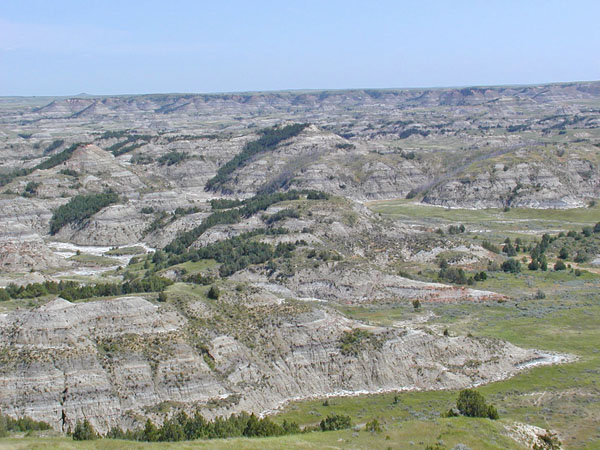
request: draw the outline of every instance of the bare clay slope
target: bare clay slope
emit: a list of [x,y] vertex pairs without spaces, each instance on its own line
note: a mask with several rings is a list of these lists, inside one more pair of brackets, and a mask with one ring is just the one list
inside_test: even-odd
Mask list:
[[[235,331],[216,326],[205,332],[206,344],[199,350],[186,332],[189,322],[164,306],[157,307],[143,298],[126,297],[74,305],[60,298],[30,312],[16,312],[3,317],[0,325],[3,361],[0,377],[0,405],[5,413],[47,421],[56,429],[67,429],[85,417],[103,433],[115,425],[126,427],[141,425],[139,417],[147,415],[162,420],[152,412],[160,404],[169,402],[179,408],[188,410],[201,405],[204,414],[212,416],[243,410],[263,412],[292,399],[337,393],[394,389],[426,389],[457,388],[510,376],[519,370],[520,365],[541,356],[538,352],[518,348],[503,342],[486,339],[441,336],[413,328],[369,328],[344,318],[327,307],[292,303],[250,304],[246,306],[247,320],[238,324]],[[340,347],[341,334],[358,327],[366,331],[368,337],[345,350]],[[196,319],[208,313],[209,305],[191,303]],[[258,319],[267,308],[269,316]]]

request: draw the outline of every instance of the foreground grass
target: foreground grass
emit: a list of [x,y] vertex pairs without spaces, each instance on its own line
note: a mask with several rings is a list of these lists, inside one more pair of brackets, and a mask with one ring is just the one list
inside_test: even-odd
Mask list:
[[[98,441],[76,442],[68,438],[9,438],[0,440],[0,449],[135,449],[140,448],[193,449],[201,448],[220,449],[318,449],[405,449],[409,448],[422,449],[429,445],[441,442],[450,449],[461,442],[473,449],[492,450],[524,448],[505,434],[503,422],[484,419],[472,419],[457,418],[453,419],[441,419],[434,422],[411,421],[403,423],[401,427],[390,427],[379,433],[373,433],[362,431],[347,430],[332,432],[317,432],[273,438],[240,438],[172,443],[143,443],[103,439]],[[481,442],[481,435],[487,436],[486,443]]]

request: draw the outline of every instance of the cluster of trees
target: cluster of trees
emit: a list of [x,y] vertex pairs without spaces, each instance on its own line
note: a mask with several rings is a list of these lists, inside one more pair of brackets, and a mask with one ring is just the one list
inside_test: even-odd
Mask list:
[[506,238],[505,243],[502,249],[503,253],[506,253],[508,257],[513,257],[517,255],[517,251],[515,247],[513,245],[510,239],[511,238]]
[[79,177],[79,173],[77,171],[70,169],[66,168],[60,170],[59,173],[68,176],[75,177],[75,178]]
[[298,211],[291,209],[283,209],[274,214],[269,216],[264,219],[265,223],[269,225],[286,218],[300,218]]
[[32,181],[29,181],[26,186],[24,190],[23,195],[25,197],[30,197],[34,196],[37,192],[37,190],[41,185],[41,183]]
[[[219,276],[226,277],[253,264],[259,264],[281,257],[289,257],[291,252],[299,245],[306,245],[305,241],[300,240],[293,243],[281,243],[276,246],[251,240],[254,236],[263,235],[271,235],[286,234],[287,230],[280,228],[258,229],[221,241],[214,243],[198,249],[179,254],[159,251],[153,255],[154,271],[189,261],[195,262],[206,259],[212,259],[223,264],[219,268]],[[201,275],[197,280],[199,284],[211,284]],[[196,278],[191,280],[196,283]]]
[[209,275],[204,275],[200,273],[196,273],[198,274],[194,274],[187,276],[184,280],[185,282],[190,283],[201,285],[205,286],[210,285],[215,281],[213,277]]
[[56,140],[55,140],[47,146],[44,150],[44,154],[48,154],[62,146],[65,142],[63,139],[58,139]]
[[236,209],[219,209],[204,219],[200,225],[186,232],[180,234],[170,243],[164,249],[166,252],[180,254],[184,253],[188,247],[196,241],[204,232],[213,227],[220,224],[232,224],[237,223],[245,217],[249,217],[257,212],[266,210],[271,205],[284,201],[300,199],[300,195],[306,195],[308,199],[315,200],[317,199],[328,198],[327,194],[316,191],[297,191],[293,190],[283,193],[278,193],[257,195],[242,202],[240,207]]
[[169,279],[153,275],[144,278],[120,283],[102,283],[91,285],[82,285],[73,281],[61,281],[59,282],[47,281],[43,283],[32,283],[25,286],[18,286],[14,284],[10,284],[5,288],[0,288],[0,301],[6,301],[11,298],[18,299],[34,298],[49,295],[57,295],[70,301],[87,298],[109,296],[124,295],[132,293],[155,292],[160,292],[174,282]]
[[413,135],[419,135],[425,137],[427,137],[430,133],[430,131],[416,128],[408,128],[399,133],[399,138],[401,139],[405,139]]
[[519,261],[513,258],[508,259],[502,263],[501,268],[504,272],[511,273],[519,273],[521,270],[521,265]]
[[[528,269],[533,271],[537,270],[548,271],[548,263],[546,254],[552,243],[555,249],[560,247],[557,252],[558,260],[554,266],[554,270],[566,270],[567,267],[564,261],[572,257],[571,252],[575,253],[574,261],[579,263],[584,262],[589,258],[588,252],[594,249],[594,243],[586,250],[580,250],[576,252],[570,248],[569,241],[565,238],[574,238],[577,242],[590,237],[595,233],[600,233],[600,222],[593,227],[589,226],[583,228],[580,234],[572,229],[566,233],[562,232],[555,236],[551,236],[548,234],[543,234],[541,240],[533,244],[528,245],[522,242],[520,238],[516,238],[514,246],[509,237],[505,239],[502,251],[510,258],[503,263],[501,267],[505,272],[516,273],[521,272],[521,265],[519,261],[513,258],[521,251],[529,251],[531,259],[527,266]],[[483,241],[482,246],[487,249],[499,253],[498,249],[487,241]]]
[[478,281],[485,281],[487,278],[487,274],[483,271],[475,273],[475,275],[471,276],[467,276],[467,274],[462,268],[450,267],[446,260],[442,258],[439,263],[440,270],[438,273],[438,277],[442,280],[444,280],[454,284],[459,284],[463,285],[465,284],[472,285]]
[[333,431],[346,429],[351,428],[352,424],[350,416],[344,415],[333,414],[329,414],[326,418],[322,420],[319,424],[321,431]]
[[134,134],[128,136],[124,141],[118,142],[110,146],[107,150],[113,153],[114,156],[118,156],[132,151],[137,148],[141,147],[147,143],[152,139],[152,135],[140,135]]
[[240,206],[244,203],[243,202],[242,200],[232,199],[212,199],[211,201],[210,199],[211,208],[214,210],[224,209],[228,209]]
[[9,432],[24,432],[40,430],[48,430],[51,428],[48,423],[34,420],[28,417],[24,417],[16,419],[0,413],[0,437],[6,437]]
[[448,234],[453,235],[460,234],[465,232],[465,227],[462,223],[460,226],[452,225],[449,226],[448,230]]
[[315,190],[303,190],[302,193],[306,195],[308,200],[326,200],[330,198],[330,195],[324,192]]
[[115,192],[111,191],[84,195],[78,195],[74,197],[66,204],[61,206],[55,210],[50,221],[50,234],[54,235],[64,226],[70,223],[77,224],[90,217],[105,207],[118,202],[119,198]]
[[444,280],[454,284],[468,284],[468,279],[465,272],[462,268],[450,267],[446,265],[445,267],[441,267],[438,276],[441,280]]
[[460,391],[455,408],[451,409],[446,413],[446,417],[454,417],[461,415],[468,417],[475,417],[488,418],[494,420],[500,419],[497,410],[494,405],[486,403],[485,398],[477,391],[473,389],[465,389]]
[[190,134],[178,134],[180,135],[163,136],[166,141],[170,143],[176,141],[186,140],[189,141],[206,139],[211,140],[217,140],[220,136],[217,134],[190,135]]
[[52,156],[43,162],[35,166],[34,170],[37,169],[43,170],[52,168],[57,166],[68,160],[72,155],[75,150],[82,145],[86,145],[82,143],[75,143],[70,146],[61,152],[57,154]]
[[174,150],[158,158],[157,162],[161,165],[165,165],[169,166],[177,164],[189,158],[189,154],[186,152],[179,152]]
[[0,187],[12,182],[15,178],[30,175],[34,170],[41,169],[39,170],[49,169],[59,165],[69,159],[75,150],[80,146],[86,144],[76,143],[68,147],[68,148],[57,154],[52,156],[46,160],[32,168],[25,168],[15,169],[8,173],[0,174]]
[[[148,234],[152,232],[165,226],[165,221],[170,215],[165,211],[161,211],[157,214],[156,214],[153,220],[144,231],[144,234]],[[149,214],[154,212],[148,209],[142,211],[143,214]]]
[[76,426],[72,435],[73,440],[81,441],[90,440],[95,440],[100,438],[100,436],[95,430],[88,420],[86,419],[82,422],[77,422]]
[[293,124],[282,127],[275,127],[262,130],[262,136],[256,141],[249,142],[243,147],[242,151],[229,161],[218,169],[217,174],[206,183],[206,190],[215,190],[224,184],[228,179],[230,174],[234,172],[237,168],[244,166],[253,156],[270,150],[274,148],[281,142],[297,135],[309,125],[308,124]]
[[555,271],[559,271],[566,270],[566,266],[565,263],[561,260],[560,260],[555,263],[554,268]]
[[342,260],[342,256],[338,253],[334,251],[325,250],[325,249],[318,252],[314,249],[310,249],[305,256],[310,259],[317,258],[323,261],[330,261],[328,260],[338,261]]
[[[131,440],[151,442],[174,442],[187,440],[208,439],[219,439],[237,437],[265,437],[301,433],[300,427],[294,422],[283,421],[281,425],[274,422],[268,417],[260,418],[253,414],[244,413],[234,414],[227,418],[217,417],[212,421],[208,421],[197,411],[193,416],[189,416],[184,412],[180,412],[158,427],[148,418],[143,429],[131,431],[124,431],[119,428],[113,428],[106,434],[105,438]],[[99,438],[99,436],[88,422],[77,423],[73,438],[78,440]]]
[[15,169],[8,173],[0,173],[0,187],[9,184],[15,178],[28,175],[33,172],[34,169],[29,168],[22,168],[20,169]]
[[536,270],[540,269],[546,271],[548,267],[546,258],[545,254],[552,240],[549,234],[543,234],[541,241],[537,243],[530,251],[531,261],[528,265],[528,270]]
[[222,278],[228,276],[253,264],[259,264],[281,257],[288,257],[295,247],[307,243],[300,241],[293,243],[281,243],[274,247],[273,245],[249,240],[244,234],[227,240],[216,243],[198,250],[197,254],[202,259],[214,259],[222,264],[219,269],[219,274]]
[[127,130],[112,130],[106,131],[99,136],[99,139],[103,140],[105,139],[118,138],[116,139],[121,138],[128,135],[131,131],[126,129]]
[[140,165],[150,164],[155,160],[149,155],[144,154],[140,153],[136,153],[138,154],[133,155],[131,159],[131,163],[133,164]]
[[351,143],[339,143],[335,145],[336,148],[341,149],[354,149],[355,147],[355,145]]
[[501,250],[500,249],[500,248],[490,242],[486,240],[483,240],[481,244],[483,248],[493,253],[499,254]]

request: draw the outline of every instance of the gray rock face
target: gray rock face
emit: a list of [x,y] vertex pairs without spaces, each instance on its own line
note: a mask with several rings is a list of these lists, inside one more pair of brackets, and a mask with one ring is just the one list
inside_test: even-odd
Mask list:
[[539,208],[571,208],[585,206],[587,198],[596,198],[600,196],[600,165],[584,159],[578,154],[569,155],[559,158],[554,154],[531,149],[531,150],[519,152],[517,160],[509,164],[491,161],[487,167],[478,166],[466,171],[459,179],[450,179],[430,189],[425,197],[423,202],[453,207],[485,208],[505,206]]
[[0,271],[5,272],[44,271],[50,268],[54,269],[68,267],[70,263],[58,257],[49,249],[40,235],[34,232],[28,226],[18,223],[9,223],[5,222],[1,224],[5,226],[4,232],[0,232]]
[[55,238],[61,240],[67,241],[79,245],[88,245],[113,246],[124,245],[132,243],[140,242],[144,232],[151,219],[139,214],[132,205],[113,205],[104,209],[85,222],[79,225],[68,225],[64,227],[56,234]]
[[[59,299],[31,311],[20,311],[0,316],[0,333],[3,361],[0,371],[0,406],[5,413],[47,421],[56,429],[70,429],[78,419],[87,418],[102,432],[116,425],[127,427],[136,425],[135,414],[147,414],[152,407],[168,401],[178,403],[184,409],[204,404],[203,413],[209,416],[242,410],[260,412],[272,409],[292,399],[347,392],[407,389],[458,388],[516,374],[521,364],[538,357],[538,353],[493,340],[439,336],[414,328],[366,328],[378,338],[377,343],[357,348],[354,354],[340,352],[339,336],[343,331],[362,326],[327,309],[313,308],[311,312],[294,318],[289,317],[259,331],[269,342],[264,351],[252,351],[242,342],[227,334],[215,334],[208,343],[210,366],[203,354],[186,340],[184,330],[187,322],[175,313],[154,305],[139,297],[125,297],[112,300],[75,304]],[[467,360],[480,362],[466,365]]]

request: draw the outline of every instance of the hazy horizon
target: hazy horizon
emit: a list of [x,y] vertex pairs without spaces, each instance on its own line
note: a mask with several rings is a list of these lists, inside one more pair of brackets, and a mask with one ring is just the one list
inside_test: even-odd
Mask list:
[[0,96],[73,96],[83,93],[95,96],[136,95],[159,93],[223,93],[363,89],[398,89],[551,84],[600,79],[600,30],[594,21],[600,14],[600,3],[589,1],[570,2],[568,7],[559,1],[503,2],[404,2],[383,1],[373,5],[358,1],[292,2],[274,5],[264,1],[250,4],[238,0],[219,5],[185,0],[165,4],[156,0],[143,2],[94,2],[25,0],[4,2],[0,8]]
[[98,93],[83,92],[70,94],[52,95],[0,95],[0,98],[12,98],[17,97],[30,98],[69,98],[80,97],[82,98],[134,96],[159,95],[231,95],[282,93],[324,92],[365,91],[390,91],[452,89],[475,88],[526,87],[539,86],[564,85],[582,83],[600,83],[600,79],[596,80],[584,80],[554,81],[538,83],[495,84],[497,85],[486,84],[439,86],[390,87],[379,87],[375,88],[371,87],[337,88],[300,88],[269,90],[226,91],[198,92],[173,91],[133,93]]

